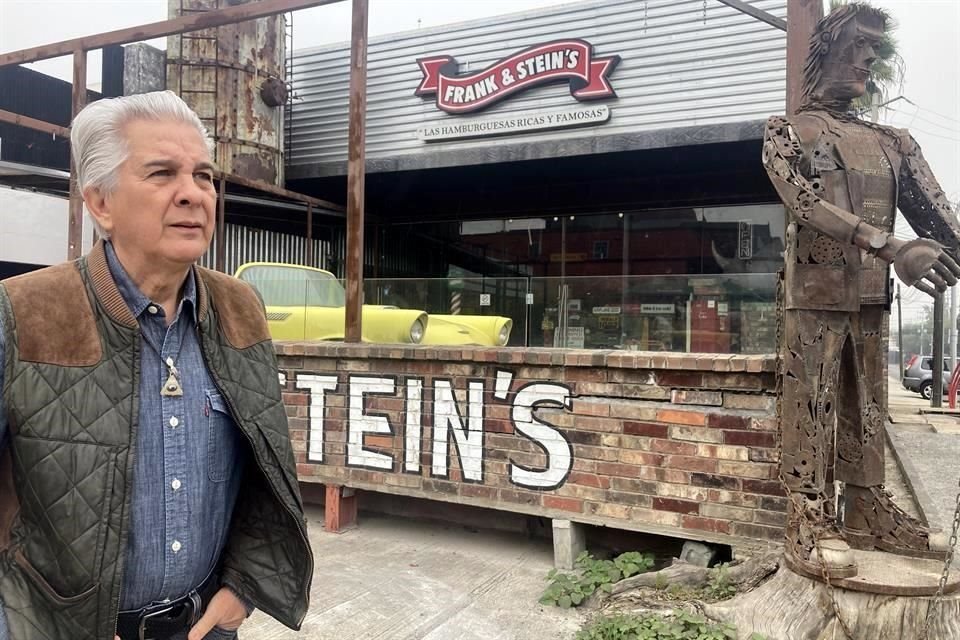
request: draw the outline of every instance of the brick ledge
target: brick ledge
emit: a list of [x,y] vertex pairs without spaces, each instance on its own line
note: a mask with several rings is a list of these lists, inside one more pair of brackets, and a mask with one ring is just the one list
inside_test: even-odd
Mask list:
[[656,352],[612,350],[576,350],[535,347],[528,348],[518,347],[455,347],[399,345],[351,344],[336,342],[299,342],[275,341],[277,355],[337,358],[419,360],[491,363],[522,365],[577,367],[602,367],[609,368],[760,373],[776,371],[776,357],[772,354],[746,355]]
[[[656,524],[636,519],[625,520],[526,505],[519,503],[499,503],[492,504],[487,500],[465,496],[453,496],[440,493],[426,493],[421,490],[396,486],[386,487],[380,484],[351,480],[346,482],[338,481],[329,484],[389,495],[398,495],[427,500],[459,504],[545,518],[553,518],[572,521],[577,523],[669,537],[684,540],[692,540],[731,546],[736,557],[749,556],[762,551],[780,547],[781,543],[775,541],[750,538],[728,534]],[[320,477],[315,480],[300,478],[299,484],[327,485]]]

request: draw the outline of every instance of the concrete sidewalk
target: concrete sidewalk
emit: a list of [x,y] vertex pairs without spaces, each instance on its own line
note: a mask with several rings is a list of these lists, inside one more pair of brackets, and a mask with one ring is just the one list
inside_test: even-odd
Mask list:
[[[308,507],[311,541],[316,559],[311,608],[300,633],[291,632],[258,611],[241,629],[241,640],[276,640],[297,638],[330,640],[572,640],[585,618],[581,612],[541,606],[538,602],[553,562],[552,547],[548,540],[529,540],[517,534],[476,531],[460,525],[428,523],[376,515],[362,515],[360,527],[339,535],[324,532],[322,508]],[[960,417],[921,413],[928,403],[906,390],[891,376],[888,469],[888,486],[908,512],[921,512],[935,526],[948,529],[954,508],[960,473]]]
[[342,534],[328,534],[322,529],[323,509],[308,508],[310,535],[316,562],[310,610],[301,632],[294,633],[258,612],[241,627],[241,640],[267,640],[297,638],[323,640],[572,640],[583,619],[579,612],[542,606],[537,601],[546,585],[545,577],[554,562],[549,540],[528,540],[520,535],[472,531],[461,526],[417,522],[385,516],[363,515],[360,527]]
[[888,426],[889,442],[896,461],[903,473],[904,479],[913,495],[922,514],[932,526],[949,531],[956,506],[957,495],[960,490],[960,416],[925,412],[929,409],[929,402],[924,400],[917,394],[904,390],[896,376],[891,375],[889,381],[889,411],[892,424]]

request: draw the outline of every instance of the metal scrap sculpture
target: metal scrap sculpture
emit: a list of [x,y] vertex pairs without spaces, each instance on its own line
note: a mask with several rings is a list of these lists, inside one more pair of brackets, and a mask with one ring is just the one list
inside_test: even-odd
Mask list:
[[[780,344],[780,413],[782,433],[781,476],[790,495],[785,557],[793,570],[818,579],[846,578],[858,573],[851,548],[943,559],[946,542],[898,507],[884,488],[884,424],[886,413],[887,330],[890,298],[888,265],[892,263],[901,280],[933,296],[960,278],[960,227],[954,222],[949,203],[912,137],[905,131],[864,122],[851,113],[851,101],[862,95],[888,19],[885,12],[854,2],[833,11],[818,24],[805,69],[802,105],[790,118],[773,117],[767,122],[763,151],[764,165],[788,212]],[[907,242],[893,236],[895,213],[898,207],[921,238]],[[838,513],[834,479],[843,482]]]

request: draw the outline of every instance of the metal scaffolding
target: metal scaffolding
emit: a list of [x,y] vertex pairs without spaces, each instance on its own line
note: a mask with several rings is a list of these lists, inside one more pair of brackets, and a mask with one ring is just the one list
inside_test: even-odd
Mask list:
[[[365,160],[364,137],[365,118],[367,24],[368,0],[352,0],[353,12],[350,112],[350,178],[348,186],[347,207],[242,176],[220,172],[218,189],[219,196],[216,232],[222,239],[225,225],[225,197],[227,184],[234,184],[249,190],[306,205],[306,237],[312,240],[314,211],[324,211],[347,215],[347,341],[359,342],[361,333],[362,243],[364,219],[363,178]],[[257,2],[183,15],[167,20],[0,54],[0,67],[25,64],[67,55],[73,55],[73,81],[71,119],[86,105],[87,52],[109,46],[129,44],[160,37],[189,33],[339,2],[344,0],[262,0]],[[80,256],[82,232],[82,197],[77,186],[75,171],[70,171],[69,186],[68,257],[73,260]],[[0,109],[0,121],[69,138],[69,128]],[[217,269],[223,269],[222,249],[217,252]]]

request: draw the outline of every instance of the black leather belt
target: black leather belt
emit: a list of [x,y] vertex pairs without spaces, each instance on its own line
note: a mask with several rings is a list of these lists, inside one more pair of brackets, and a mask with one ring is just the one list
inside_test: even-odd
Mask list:
[[218,580],[216,576],[210,576],[199,588],[176,600],[151,605],[138,610],[119,612],[117,620],[117,635],[123,640],[166,640],[179,633],[187,632],[200,619],[206,606],[218,589]]

